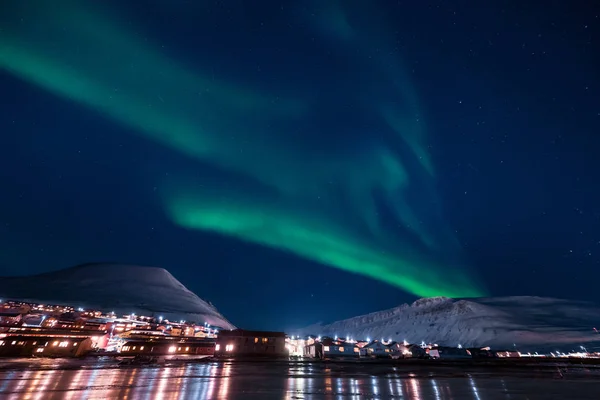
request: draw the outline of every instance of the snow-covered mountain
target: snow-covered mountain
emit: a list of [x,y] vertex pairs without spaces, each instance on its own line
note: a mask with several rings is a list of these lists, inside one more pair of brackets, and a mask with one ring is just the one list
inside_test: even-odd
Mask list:
[[594,327],[600,328],[600,307],[590,303],[539,297],[519,296],[511,297],[462,299],[452,299],[441,297],[419,299],[410,305],[406,304],[393,308],[323,325],[317,324],[294,332],[303,335],[311,334],[316,335],[360,338],[406,340],[412,343],[434,343],[451,346],[490,346],[511,348],[515,345],[520,348],[544,348],[563,345],[576,346],[593,344],[600,345],[600,334],[595,332]]
[[100,263],[96,264],[87,264],[52,272],[22,277],[0,277],[0,299],[17,299],[44,302],[52,304],[65,304],[77,307],[97,308],[107,312],[114,311],[118,314],[159,315],[166,319],[194,321],[201,323],[206,322],[212,325],[228,329],[236,328],[213,306],[189,290],[166,270],[161,268],[115,264]]

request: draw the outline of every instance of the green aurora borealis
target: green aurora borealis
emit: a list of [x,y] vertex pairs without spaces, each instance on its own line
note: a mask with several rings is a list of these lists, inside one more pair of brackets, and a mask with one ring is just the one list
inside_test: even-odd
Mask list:
[[[62,1],[60,8],[51,2],[37,2],[33,8],[20,1],[7,1],[0,19],[0,68],[26,81],[92,109],[139,134],[205,166],[237,179],[225,183],[220,179],[203,179],[192,173],[165,177],[159,188],[166,213],[173,222],[186,229],[208,231],[292,253],[309,260],[383,281],[419,296],[471,297],[485,294],[461,264],[457,242],[441,215],[434,189],[434,161],[430,158],[422,115],[415,92],[395,56],[383,51],[355,72],[356,81],[345,82],[346,89],[338,94],[317,85],[310,89],[283,79],[275,85],[226,77],[224,72],[213,73],[209,56],[198,55],[200,62],[179,61],[132,26],[98,3]],[[350,49],[366,48],[377,33],[356,33],[350,19],[332,1],[322,12],[336,23],[329,25],[324,17],[312,26],[316,35],[350,60],[355,55]],[[369,132],[353,132],[348,124],[319,123],[331,100],[347,101],[377,117],[378,124]],[[333,129],[341,140],[325,140],[322,133]],[[360,80],[373,80],[373,84],[360,84]]]

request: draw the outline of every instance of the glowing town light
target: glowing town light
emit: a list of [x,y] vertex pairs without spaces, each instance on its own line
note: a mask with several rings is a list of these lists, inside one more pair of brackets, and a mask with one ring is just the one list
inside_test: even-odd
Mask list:
[[404,346],[408,346],[409,344],[406,339],[404,339],[403,344]]
[[159,322],[162,322],[163,318],[162,316],[159,316]]
[[233,346],[234,348],[233,344],[228,344],[225,349],[228,353],[229,352],[233,351]]
[[460,344],[458,344],[458,348],[461,349],[462,349],[462,345]]
[[318,336],[317,339],[317,341],[321,341],[321,336]]
[[346,338],[346,341],[349,341],[350,340],[348,335]]
[[368,341],[366,342],[368,342],[372,341],[371,340],[368,336],[366,340]]

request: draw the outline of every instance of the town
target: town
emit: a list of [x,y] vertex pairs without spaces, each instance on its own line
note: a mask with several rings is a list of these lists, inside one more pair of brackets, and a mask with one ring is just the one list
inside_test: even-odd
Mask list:
[[581,345],[579,350],[567,353],[553,352],[549,354],[523,353],[513,349],[446,347],[435,344],[399,342],[382,338],[358,340],[350,337],[290,336],[282,332],[253,331],[240,329],[226,330],[201,321],[169,321],[160,316],[147,316],[134,314],[118,315],[112,312],[79,308],[71,306],[42,304],[13,300],[0,301],[0,357],[56,357],[113,356],[139,360],[155,359],[162,356],[191,359],[212,357],[219,358],[256,357],[275,359],[392,359],[449,359],[453,360],[483,358],[511,359],[527,357],[600,358],[600,353],[589,352]]

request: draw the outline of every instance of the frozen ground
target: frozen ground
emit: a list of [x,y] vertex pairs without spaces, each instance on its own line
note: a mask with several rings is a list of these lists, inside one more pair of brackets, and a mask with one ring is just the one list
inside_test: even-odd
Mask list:
[[52,366],[52,359],[42,369],[0,369],[0,399],[7,399],[246,399],[464,399],[483,400],[506,399],[597,399],[600,392],[600,377],[594,369],[576,368],[561,370],[508,370],[501,372],[474,368],[440,367],[432,368],[409,366],[339,364],[331,363],[299,363],[273,362],[251,363],[245,362],[168,364],[158,367],[114,368],[107,363],[82,365],[74,369],[64,369],[64,364]]

